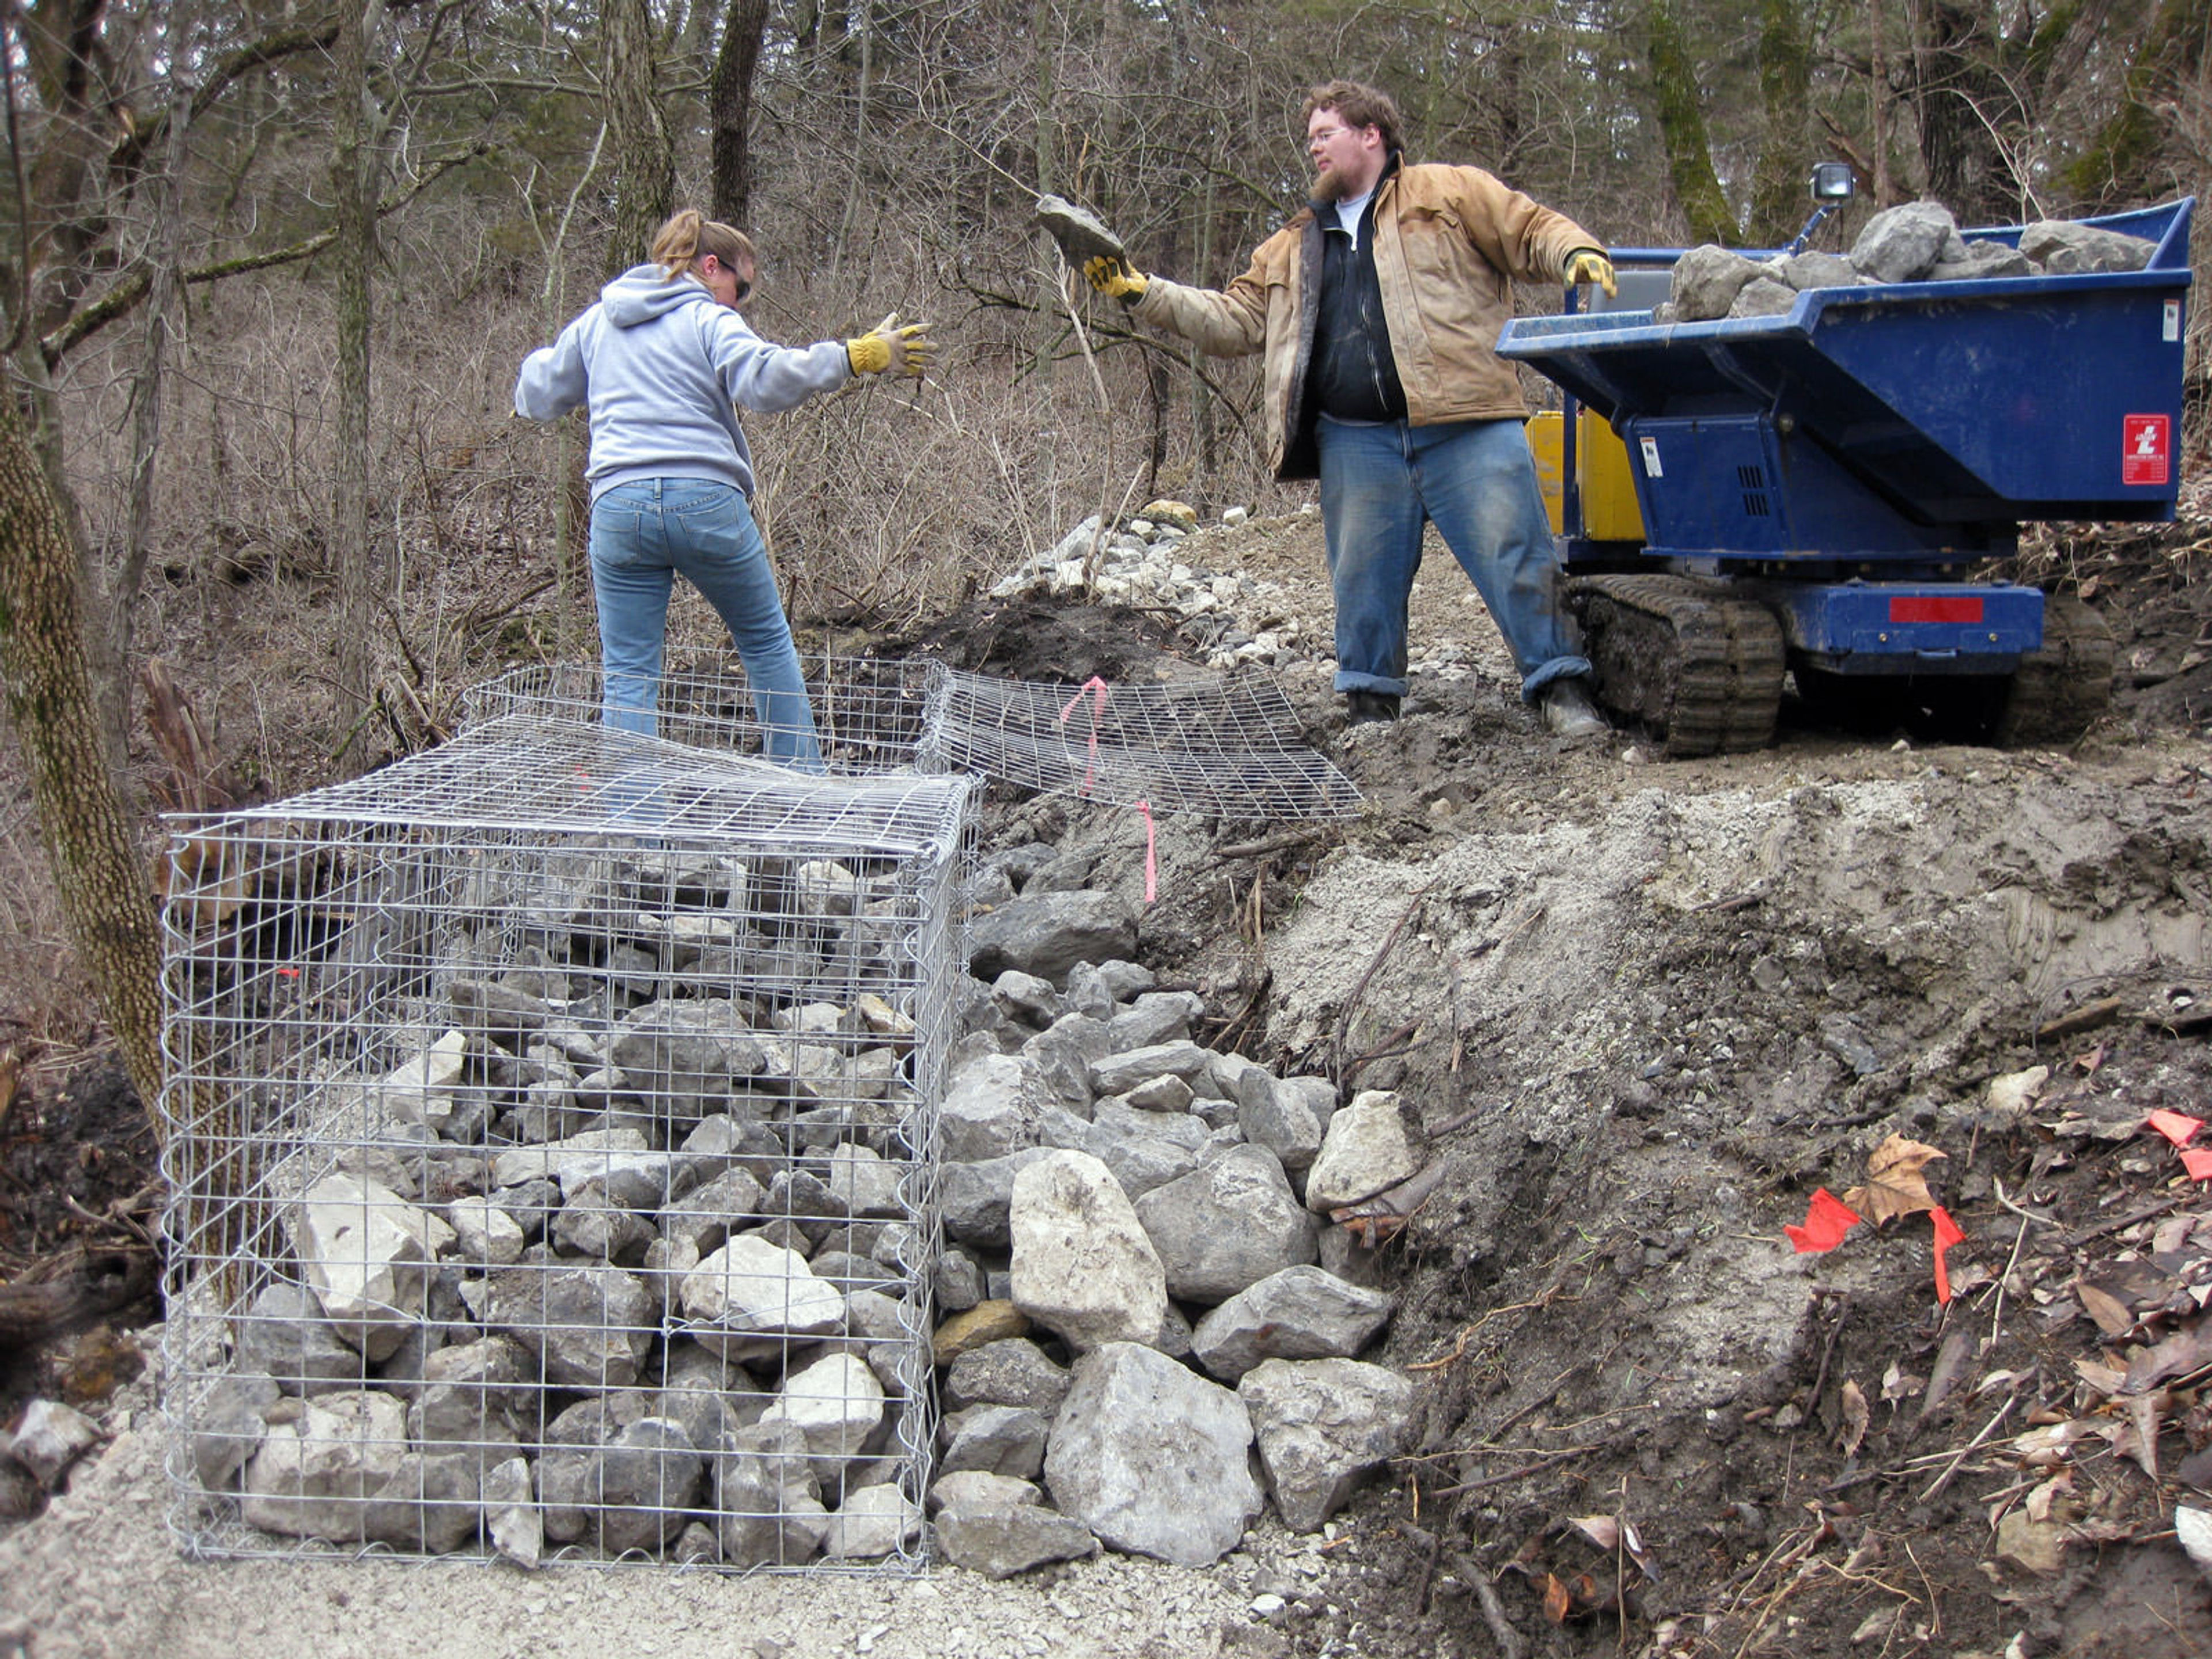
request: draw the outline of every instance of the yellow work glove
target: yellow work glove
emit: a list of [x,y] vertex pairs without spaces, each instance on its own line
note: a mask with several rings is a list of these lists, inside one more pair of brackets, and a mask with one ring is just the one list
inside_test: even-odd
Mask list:
[[938,347],[928,337],[927,323],[898,325],[896,312],[866,334],[844,342],[854,375],[880,374],[891,369],[908,377],[920,378],[925,374]]
[[1602,288],[1608,298],[1617,297],[1618,287],[1613,265],[1602,252],[1594,248],[1584,248],[1571,252],[1566,258],[1565,279],[1569,285],[1594,284]]
[[1097,292],[1121,300],[1124,305],[1133,304],[1146,292],[1149,279],[1123,259],[1101,255],[1090,259],[1083,265],[1083,273]]

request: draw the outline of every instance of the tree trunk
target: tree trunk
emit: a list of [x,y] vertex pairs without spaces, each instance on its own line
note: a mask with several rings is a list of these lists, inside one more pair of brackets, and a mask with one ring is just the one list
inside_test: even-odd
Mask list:
[[749,149],[749,124],[755,76],[769,15],[768,0],[732,0],[708,89],[711,133],[711,216],[742,228],[749,217],[752,179]]
[[368,114],[367,60],[370,41],[381,20],[382,0],[344,0],[335,53],[336,94],[331,167],[335,213],[337,399],[331,557],[337,584],[336,677],[341,693],[341,729],[356,728],[372,696],[369,509],[371,268],[376,253],[375,189]]
[[0,396],[0,684],[27,764],[51,869],[73,944],[89,974],[135,1087],[152,1115],[164,1079],[161,1047],[161,956],[156,915],[104,748],[87,656],[76,549],[10,395]]
[[2014,218],[2022,205],[2022,185],[2000,141],[2000,134],[2020,134],[2024,115],[1999,70],[2000,41],[1996,20],[1985,9],[1942,0],[1927,0],[1922,9],[1922,39],[1915,44],[1914,62],[1919,82],[1920,141],[1928,195],[1950,209],[1963,226],[2002,222]]
[[1764,121],[1763,140],[1754,174],[1747,238],[1760,246],[1780,246],[1796,234],[1807,213],[1806,182],[1811,155],[1808,143],[1812,67],[1798,0],[1761,0],[1759,70]]
[[1692,243],[1732,243],[1740,232],[1716,173],[1700,102],[1698,74],[1674,0],[1652,0],[1649,12],[1648,60],[1670,185],[1686,222]]
[[608,123],[612,143],[615,202],[607,270],[610,276],[645,261],[655,233],[672,211],[675,185],[673,143],[655,94],[653,30],[648,0],[609,0],[602,16]]
[[2203,120],[2206,94],[2199,83],[2209,34],[2212,34],[2212,0],[2161,0],[2139,51],[2130,64],[2118,105],[2068,173],[2067,182],[2075,199],[2098,208],[2115,206],[2176,191],[2175,182],[2156,178],[2156,163],[2178,121]]

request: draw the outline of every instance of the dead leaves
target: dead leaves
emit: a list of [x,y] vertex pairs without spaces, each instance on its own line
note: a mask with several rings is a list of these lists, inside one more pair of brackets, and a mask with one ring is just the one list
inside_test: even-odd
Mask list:
[[1939,1304],[1949,1304],[1953,1291],[1945,1254],[1950,1247],[1965,1240],[1966,1235],[1931,1194],[1923,1171],[1929,1162],[1947,1157],[1941,1150],[1893,1133],[1870,1156],[1866,1182],[1848,1189],[1840,1200],[1824,1187],[1814,1192],[1803,1224],[1784,1227],[1793,1249],[1800,1253],[1822,1253],[1835,1249],[1861,1219],[1871,1220],[1877,1228],[1899,1215],[1929,1213],[1933,1227],[1933,1267]]
[[1947,1157],[1941,1150],[1893,1133],[1869,1158],[1867,1182],[1845,1191],[1842,1202],[1879,1227],[1899,1216],[1928,1212],[1938,1207],[1922,1172],[1928,1163]]

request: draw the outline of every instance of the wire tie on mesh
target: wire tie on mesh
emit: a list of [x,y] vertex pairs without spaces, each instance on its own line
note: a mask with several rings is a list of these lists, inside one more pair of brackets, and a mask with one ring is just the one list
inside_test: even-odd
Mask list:
[[1145,875],[1145,901],[1148,905],[1155,902],[1157,890],[1157,872],[1155,824],[1148,799],[1139,799],[1135,804],[1144,820],[1146,844]]
[[1065,725],[1082,702],[1085,692],[1093,692],[1094,704],[1086,754],[1086,770],[1083,782],[1078,792],[1079,795],[1088,795],[1095,778],[1095,763],[1098,744],[1098,729],[1105,711],[1109,693],[1108,684],[1101,677],[1095,675],[1079,687],[1075,696],[1063,707],[1058,717],[1059,722]]

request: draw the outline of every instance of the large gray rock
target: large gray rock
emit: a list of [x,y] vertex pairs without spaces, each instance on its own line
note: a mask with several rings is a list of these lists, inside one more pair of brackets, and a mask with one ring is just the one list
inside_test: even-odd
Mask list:
[[1847,257],[1818,250],[1804,252],[1772,261],[1768,267],[1770,275],[1796,290],[1857,286],[1863,279]]
[[246,1524],[280,1534],[342,1541],[364,1540],[364,1497],[382,1492],[401,1468],[407,1454],[404,1405],[395,1397],[375,1391],[334,1393],[303,1401],[295,1420],[271,1425],[246,1467],[240,1514]]
[[1395,1091],[1365,1091],[1332,1117],[1321,1152],[1307,1175],[1306,1206],[1320,1213],[1372,1197],[1418,1173],[1422,1164],[1414,1138],[1403,1116],[1399,1096]]
[[1010,1212],[1014,1183],[1024,1169],[1055,1154],[1048,1148],[1032,1146],[1001,1158],[975,1164],[946,1163],[939,1175],[939,1201],[946,1235],[954,1241],[989,1249],[1004,1249],[1011,1244]]
[[1015,1179],[1010,1212],[1012,1299],[1023,1314],[1060,1335],[1079,1352],[1119,1341],[1156,1342],[1168,1311],[1168,1292],[1162,1264],[1127,1198],[1102,1161],[1080,1152],[1054,1152],[1022,1170]]
[[622,1426],[599,1450],[592,1467],[599,1547],[609,1556],[639,1550],[656,1553],[672,1543],[685,1525],[704,1471],[705,1461],[681,1425],[665,1417],[641,1418]]
[[1336,1087],[1329,1079],[1319,1078],[1277,1079],[1256,1066],[1244,1073],[1237,1082],[1237,1126],[1246,1141],[1273,1152],[1287,1172],[1308,1170],[1317,1155],[1336,1106]]
[[1670,299],[1676,320],[1687,322],[1724,318],[1740,289],[1763,272],[1760,263],[1736,252],[1708,243],[1688,250],[1679,258],[1672,276]]
[[536,1359],[520,1342],[509,1336],[493,1336],[445,1347],[428,1356],[422,1366],[423,1379],[408,1410],[409,1437],[419,1445],[442,1443],[474,1443],[512,1436],[514,1427],[512,1413],[534,1389],[539,1376]]
[[435,1214],[410,1203],[374,1180],[340,1172],[319,1180],[284,1211],[285,1229],[305,1279],[336,1334],[374,1362],[389,1358],[425,1304],[428,1279],[437,1258],[455,1239],[454,1231]]
[[886,1421],[886,1395],[883,1386],[860,1355],[835,1352],[790,1374],[778,1396],[760,1419],[763,1428],[784,1422],[799,1427],[816,1462],[816,1476],[825,1493],[837,1491],[848,1465],[866,1449]]
[[1995,240],[1978,239],[1966,242],[1964,258],[1942,259],[1927,273],[1929,281],[1980,280],[2025,276],[2037,274],[2036,265],[2016,247]]
[[980,1405],[949,1414],[941,1426],[944,1448],[938,1466],[943,1472],[981,1471],[1019,1480],[1031,1479],[1042,1470],[1049,1425],[1047,1416],[1041,1411],[1011,1406]]
[[1237,1383],[1237,1396],[1249,1408],[1269,1489],[1285,1525],[1297,1532],[1315,1531],[1344,1503],[1364,1474],[1402,1450],[1410,1419],[1413,1389],[1410,1382],[1386,1368],[1348,1359],[1328,1358],[1304,1361],[1265,1360]]
[[946,1560],[994,1579],[1005,1579],[1045,1564],[1089,1558],[1098,1553],[1098,1540],[1083,1522],[1034,1503],[988,1508],[975,1505],[947,1508],[938,1515],[935,1536]]
[[1074,1012],[1060,1018],[1050,1028],[1029,1038],[1021,1047],[1020,1056],[1031,1069],[1040,1086],[1058,1103],[1079,1115],[1088,1115],[1092,1099],[1090,1075],[1092,1065],[1114,1051],[1104,1024],[1091,1016]]
[[744,1010],[728,999],[689,999],[650,1004],[627,1016],[611,1046],[611,1056],[628,1087],[657,1113],[679,1123],[696,1121],[709,1111],[741,1110],[743,1095],[736,1086],[767,1070],[767,1054]]
[[1107,1028],[1112,1050],[1120,1051],[1155,1046],[1170,1042],[1188,1040],[1191,1023],[1206,1011],[1203,998],[1193,992],[1152,992],[1139,996],[1130,1006],[1112,1017]]
[[1300,1205],[1275,1154],[1262,1146],[1237,1146],[1190,1175],[1148,1192],[1135,1202],[1135,1212],[1163,1267],[1170,1297],[1211,1306],[1287,1267],[1315,1261],[1320,1227],[1316,1217]]
[[2037,222],[2023,228],[2018,251],[2051,275],[2133,270],[2144,269],[2155,248],[2149,240],[2100,228],[2069,222]]
[[534,1570],[541,1563],[544,1539],[542,1515],[533,1498],[530,1464],[518,1455],[500,1462],[486,1472],[481,1489],[484,1533],[501,1556],[527,1570]]
[[1161,1076],[1175,1076],[1188,1083],[1208,1074],[1213,1057],[1210,1051],[1188,1041],[1174,1041],[1115,1053],[1093,1064],[1091,1081],[1095,1096],[1122,1095]]
[[1951,212],[1937,202],[1920,201],[1903,204],[1875,214],[1863,228],[1849,256],[1853,266],[1874,283],[1899,283],[1921,278],[1946,257],[1964,257],[1965,246]]
[[[59,1401],[36,1397],[25,1406],[13,1434],[0,1434],[0,1457],[9,1457],[30,1471],[43,1489],[53,1490],[68,1468],[103,1438],[99,1426],[76,1409]],[[276,1392],[270,1386],[266,1392],[272,1401]],[[1042,1448],[1042,1422],[1040,1419],[1039,1452]]]
[[1099,890],[1024,894],[971,919],[968,927],[970,973],[987,981],[1012,968],[1057,982],[1077,963],[1125,955],[1135,947],[1138,919],[1126,899]]
[[281,1397],[278,1387],[264,1372],[229,1373],[216,1378],[191,1415],[194,1468],[202,1488],[210,1492],[226,1490],[265,1436],[267,1410]]
[[1055,1505],[1114,1547],[1188,1566],[1206,1566],[1237,1546],[1265,1500],[1251,1470],[1252,1426],[1248,1412],[1237,1396],[1150,1347],[1117,1341],[1084,1356],[1075,1365],[1073,1384],[1053,1425],[1044,1474]]
[[734,1237],[705,1258],[682,1279],[678,1302],[689,1322],[685,1332],[708,1351],[738,1361],[778,1353],[787,1342],[813,1340],[843,1332],[847,1316],[846,1300],[839,1288],[816,1277],[805,1256],[752,1233]]
[[733,1567],[798,1565],[815,1557],[826,1538],[830,1526],[805,1434],[799,1424],[782,1419],[739,1430],[732,1435],[726,1454],[716,1460],[714,1486],[718,1533],[725,1562]]
[[921,1509],[909,1501],[896,1482],[882,1482],[853,1490],[830,1517],[822,1553],[830,1559],[878,1559],[907,1547],[919,1540],[924,1519]]
[[534,1180],[550,1179],[564,1189],[605,1174],[612,1160],[624,1154],[643,1154],[648,1150],[645,1136],[634,1127],[619,1127],[586,1132],[551,1143],[510,1149],[495,1155],[489,1180],[495,1190],[514,1187]]
[[283,1394],[312,1395],[357,1389],[368,1377],[363,1356],[335,1335],[310,1293],[300,1285],[280,1281],[266,1285],[254,1297],[243,1317],[234,1321],[234,1369],[240,1373],[260,1372],[270,1377]]
[[659,1332],[660,1305],[639,1277],[619,1269],[595,1265],[505,1269],[462,1286],[464,1298],[485,1329],[510,1335],[537,1356],[545,1381],[556,1388],[627,1388],[636,1381],[647,1353]]
[[1016,1337],[988,1342],[959,1355],[947,1370],[941,1383],[946,1407],[956,1412],[976,1405],[997,1405],[1030,1408],[1049,1417],[1058,1409],[1072,1381],[1069,1373],[1029,1339]]
[[1206,1315],[1193,1331],[1193,1352],[1210,1374],[1232,1384],[1263,1360],[1355,1357],[1388,1322],[1395,1304],[1388,1294],[1348,1283],[1316,1266],[1300,1265],[1261,1279]]
[[1012,1055],[988,1055],[970,1062],[949,1079],[939,1111],[940,1144],[944,1158],[955,1163],[979,1163],[1002,1157],[1037,1144],[1037,1124],[1054,1099],[1031,1064]]
[[1796,304],[1797,290],[1778,278],[1762,276],[1746,284],[1732,301],[1728,315],[1731,318],[1786,315]]
[[736,1167],[728,1169],[663,1210],[658,1215],[658,1230],[664,1241],[689,1244],[703,1256],[724,1244],[732,1231],[739,1231],[765,1218],[765,1190],[748,1169]]

